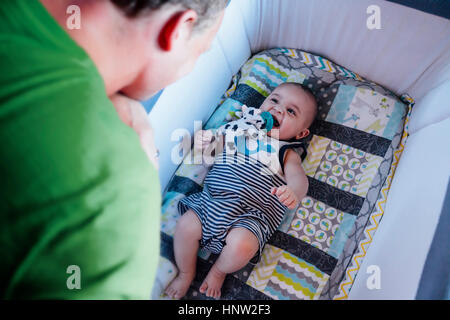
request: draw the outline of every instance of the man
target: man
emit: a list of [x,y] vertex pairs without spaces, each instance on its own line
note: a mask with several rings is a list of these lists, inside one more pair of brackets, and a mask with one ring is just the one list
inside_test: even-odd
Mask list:
[[[1,0],[0,7],[0,138],[2,145],[0,153],[1,192],[0,197],[0,292],[3,299],[149,299],[158,261],[159,241],[160,189],[150,129],[140,106],[135,100],[143,100],[189,72],[202,52],[208,49],[220,25],[227,0],[58,0]],[[67,9],[72,5],[79,9],[79,27],[72,28],[68,22],[76,12]]]

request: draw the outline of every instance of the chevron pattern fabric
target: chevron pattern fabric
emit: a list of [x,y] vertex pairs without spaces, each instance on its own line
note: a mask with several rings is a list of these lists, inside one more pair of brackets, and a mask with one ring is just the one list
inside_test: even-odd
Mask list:
[[[231,85],[205,127],[214,128],[224,123],[226,114],[244,104],[257,108],[276,86],[285,82],[297,82],[308,88],[315,95],[318,105],[318,115],[310,129],[311,133],[304,141],[307,145],[307,155],[302,164],[309,181],[309,191],[296,209],[287,212],[282,225],[265,246],[260,259],[256,265],[250,264],[225,281],[222,294],[223,299],[276,299],[285,300],[346,299],[384,212],[384,207],[392,179],[407,137],[407,124],[414,100],[406,94],[401,97],[345,68],[324,57],[300,50],[288,48],[275,48],[255,54],[233,78]],[[179,167],[171,181],[163,198],[162,221],[163,242],[172,236],[179,215],[175,206],[181,198],[200,190],[208,170],[207,166],[185,162]],[[169,243],[162,243],[162,254],[165,258],[163,268],[167,268],[167,259],[173,256]],[[199,299],[204,298],[194,283],[185,299]],[[203,264],[211,265],[217,257],[202,252],[198,255]]]
[[254,270],[248,279],[247,284],[260,291],[263,291],[266,286],[276,267],[283,253],[282,249],[272,246],[268,245],[263,252],[260,262],[256,265]]
[[328,275],[324,274],[314,266],[284,251],[270,278],[264,290],[265,293],[275,299],[286,300],[318,300],[320,293],[328,279]]

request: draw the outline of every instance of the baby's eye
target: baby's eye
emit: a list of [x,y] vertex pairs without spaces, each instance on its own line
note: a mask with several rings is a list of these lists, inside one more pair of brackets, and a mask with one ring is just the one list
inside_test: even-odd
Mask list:
[[296,115],[295,111],[291,108],[289,108],[287,109],[288,113],[289,113],[295,116]]
[[271,101],[275,103],[278,103],[278,100],[275,98],[271,98]]

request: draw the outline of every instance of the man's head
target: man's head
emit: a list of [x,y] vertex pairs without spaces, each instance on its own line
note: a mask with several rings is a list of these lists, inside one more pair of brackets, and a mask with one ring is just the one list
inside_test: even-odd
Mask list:
[[[59,0],[40,0],[47,9],[65,29],[69,34],[92,58],[104,80],[108,96],[120,92],[134,99],[143,100],[184,76],[192,70],[198,57],[209,48],[220,26],[228,0]],[[81,10],[81,29],[69,30],[66,26],[67,15],[66,10],[69,5],[78,5]]]
[[301,84],[293,83],[284,83],[275,88],[271,94],[266,98],[260,108],[261,110],[270,112],[274,118],[274,128],[267,134],[280,140],[289,140],[293,138],[300,139],[306,137],[309,133],[309,128],[316,116],[317,112],[317,103],[312,93],[308,90],[304,89]]
[[120,8],[130,17],[135,17],[144,15],[152,10],[158,10],[167,5],[178,5],[187,10],[191,9],[197,13],[198,18],[194,26],[194,31],[200,31],[213,25],[216,20],[228,1],[218,0],[111,0],[116,6]]
[[133,98],[140,99],[146,98],[192,71],[199,56],[210,48],[212,42],[220,26],[227,0],[111,0],[124,14],[131,23],[148,21],[147,29],[148,43],[143,43],[140,49],[148,52],[147,63],[133,82],[121,89],[122,93]]

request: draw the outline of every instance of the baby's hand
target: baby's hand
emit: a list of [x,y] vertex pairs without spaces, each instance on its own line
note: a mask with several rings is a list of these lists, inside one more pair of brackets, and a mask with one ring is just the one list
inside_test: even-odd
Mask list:
[[271,192],[272,195],[276,195],[279,201],[283,204],[289,209],[293,209],[298,205],[299,201],[297,197],[293,191],[286,185],[284,185],[277,188],[276,187],[272,187]]
[[202,150],[206,148],[212,140],[213,134],[211,130],[200,130],[196,132],[194,138],[194,148],[197,148],[198,150]]

